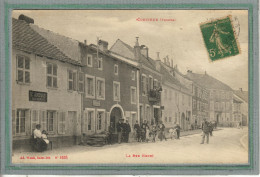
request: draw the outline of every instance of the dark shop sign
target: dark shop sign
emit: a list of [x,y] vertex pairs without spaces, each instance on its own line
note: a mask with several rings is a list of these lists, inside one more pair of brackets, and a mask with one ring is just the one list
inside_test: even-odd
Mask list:
[[43,102],[47,102],[47,93],[45,92],[41,92],[29,90],[29,101],[34,101]]

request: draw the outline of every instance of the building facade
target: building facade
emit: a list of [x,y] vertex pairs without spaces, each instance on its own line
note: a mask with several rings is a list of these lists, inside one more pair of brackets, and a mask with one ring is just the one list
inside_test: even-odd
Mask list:
[[229,86],[209,75],[205,72],[205,74],[198,74],[190,72],[188,72],[187,75],[192,80],[202,86],[207,90],[208,90],[209,96],[209,115],[208,120],[211,121],[216,121],[219,126],[231,126],[232,123],[233,111],[232,107],[233,103],[233,91]]
[[179,124],[182,130],[185,131],[190,130],[194,121],[192,115],[192,94],[191,90],[192,82],[188,79],[184,77],[177,68],[177,66],[173,67],[173,62],[169,60],[167,56],[161,63],[162,68],[161,71],[163,75],[162,90],[162,106],[164,107],[162,115],[165,124],[167,128],[173,127],[177,124]]
[[241,88],[238,90],[234,90],[234,95],[238,97],[240,100],[242,102],[240,107],[242,119],[242,124],[243,126],[247,126],[248,124],[248,115],[249,117],[248,112],[248,91],[241,90],[243,89]]
[[129,61],[129,62],[133,62],[133,61],[138,63],[139,71],[137,74],[137,81],[139,86],[138,93],[138,119],[141,124],[145,119],[150,124],[158,123],[161,119],[161,82],[162,76],[159,71],[158,62],[156,66],[156,61],[150,58],[149,55],[148,48],[142,44],[140,47],[137,37],[136,42],[134,48],[119,39],[114,43],[110,50],[113,56],[119,57]]
[[24,20],[12,19],[12,86],[12,124],[13,150],[23,151],[30,148],[30,140],[36,124],[41,124],[41,130],[47,130],[49,139],[53,142],[53,148],[63,146],[74,145],[80,135],[81,109],[80,103],[82,94],[77,84],[77,80],[75,78],[75,90],[70,90],[70,84],[68,75],[69,71],[74,71],[77,77],[81,66],[81,61],[77,58],[73,58],[69,56],[61,49],[55,47],[33,27],[37,26]]
[[85,92],[82,104],[83,104],[82,133],[89,135],[106,131],[111,122],[113,124],[115,137],[117,133],[116,125],[120,119],[128,120],[133,131],[134,124],[138,117],[138,80],[137,76],[138,72],[137,62],[129,62],[111,55],[108,49],[108,42],[99,39],[98,45],[88,45],[81,43],[81,55],[83,67],[82,71],[84,75],[84,79],[85,85],[84,90]]

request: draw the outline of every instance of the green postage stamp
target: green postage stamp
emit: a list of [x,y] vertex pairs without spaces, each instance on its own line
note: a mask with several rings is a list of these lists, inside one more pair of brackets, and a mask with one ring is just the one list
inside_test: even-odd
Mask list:
[[201,30],[203,37],[210,59],[213,61],[224,58],[237,55],[241,52],[240,51],[239,46],[236,39],[236,35],[232,24],[231,16],[227,16],[227,17],[208,22],[201,24],[200,25]]

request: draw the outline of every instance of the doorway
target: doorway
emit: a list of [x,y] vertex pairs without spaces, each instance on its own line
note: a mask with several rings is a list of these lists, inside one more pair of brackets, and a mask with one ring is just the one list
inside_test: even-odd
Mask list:
[[185,130],[185,115],[186,114],[182,113],[181,118],[181,129],[184,130]]
[[122,116],[122,112],[120,108],[116,107],[114,107],[111,112],[110,117],[110,125],[112,122],[113,129],[115,134],[117,132],[116,127],[117,123],[118,123],[120,118],[124,118]]

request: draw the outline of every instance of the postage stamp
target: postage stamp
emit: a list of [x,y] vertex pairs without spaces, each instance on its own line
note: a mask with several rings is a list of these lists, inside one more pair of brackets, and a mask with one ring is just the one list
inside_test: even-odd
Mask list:
[[215,20],[213,21],[200,24],[200,26],[204,41],[206,47],[210,58],[213,61],[224,58],[237,55],[240,53],[239,47],[238,43],[236,39],[236,34],[233,27],[232,23],[231,16],[227,16],[227,17],[220,19]]

